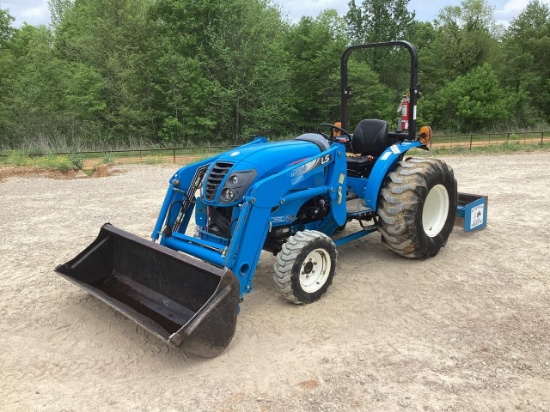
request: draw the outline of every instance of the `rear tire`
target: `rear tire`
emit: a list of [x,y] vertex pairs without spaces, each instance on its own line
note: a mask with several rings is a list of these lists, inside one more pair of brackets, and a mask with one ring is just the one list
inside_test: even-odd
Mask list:
[[321,232],[307,230],[290,237],[277,255],[274,266],[275,272],[273,278],[275,286],[284,298],[295,304],[308,304],[316,301],[325,293],[332,282],[335,272],[337,257],[336,246],[330,238]]
[[413,158],[399,162],[398,168],[387,177],[382,189],[378,205],[379,227],[383,242],[394,252],[404,257],[425,259],[436,255],[446,243],[453,228],[457,207],[458,196],[457,191],[457,183],[451,168],[441,160],[428,158]]

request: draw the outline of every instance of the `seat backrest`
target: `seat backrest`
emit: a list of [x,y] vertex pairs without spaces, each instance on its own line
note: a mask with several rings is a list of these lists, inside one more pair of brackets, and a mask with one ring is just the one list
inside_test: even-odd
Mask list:
[[350,146],[353,153],[366,155],[379,156],[386,148],[388,133],[388,122],[376,119],[364,119],[358,123],[353,133]]

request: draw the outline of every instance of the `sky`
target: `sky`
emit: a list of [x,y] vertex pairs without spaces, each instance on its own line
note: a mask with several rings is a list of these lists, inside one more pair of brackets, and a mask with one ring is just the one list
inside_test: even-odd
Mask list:
[[[19,28],[24,22],[34,25],[49,24],[49,13],[47,0],[0,0],[0,8],[9,10],[11,15],[16,19],[14,25]],[[321,11],[331,8],[336,9],[341,16],[348,11],[348,0],[274,0],[291,21],[297,22],[303,16],[317,16]],[[459,5],[462,0],[409,0],[409,11],[415,11],[417,20],[424,21],[432,21],[443,7],[450,5]],[[496,22],[506,25],[524,9],[530,0],[488,0],[488,4],[494,9]],[[543,2],[550,4],[550,0],[543,0]],[[361,0],[356,1],[359,5]]]

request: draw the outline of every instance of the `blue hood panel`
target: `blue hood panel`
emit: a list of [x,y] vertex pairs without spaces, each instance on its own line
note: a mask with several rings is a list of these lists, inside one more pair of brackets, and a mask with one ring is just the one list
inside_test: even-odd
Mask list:
[[264,177],[278,172],[286,168],[292,164],[305,160],[322,152],[317,145],[311,142],[295,140],[270,143],[259,143],[247,145],[225,153],[218,157],[217,162],[227,162],[234,163],[233,171],[256,169],[258,173],[258,177]]

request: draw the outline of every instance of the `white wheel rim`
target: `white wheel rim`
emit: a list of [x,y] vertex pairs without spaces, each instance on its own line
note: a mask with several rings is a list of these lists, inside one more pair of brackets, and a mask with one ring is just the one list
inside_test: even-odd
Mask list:
[[301,288],[307,293],[314,293],[321,289],[327,280],[331,269],[331,262],[329,254],[323,249],[316,249],[309,253],[302,263],[300,270],[300,274],[299,279]]
[[438,184],[431,189],[424,203],[422,218],[423,229],[427,236],[434,237],[440,233],[444,226],[448,216],[449,208],[449,196],[446,188],[442,184]]

